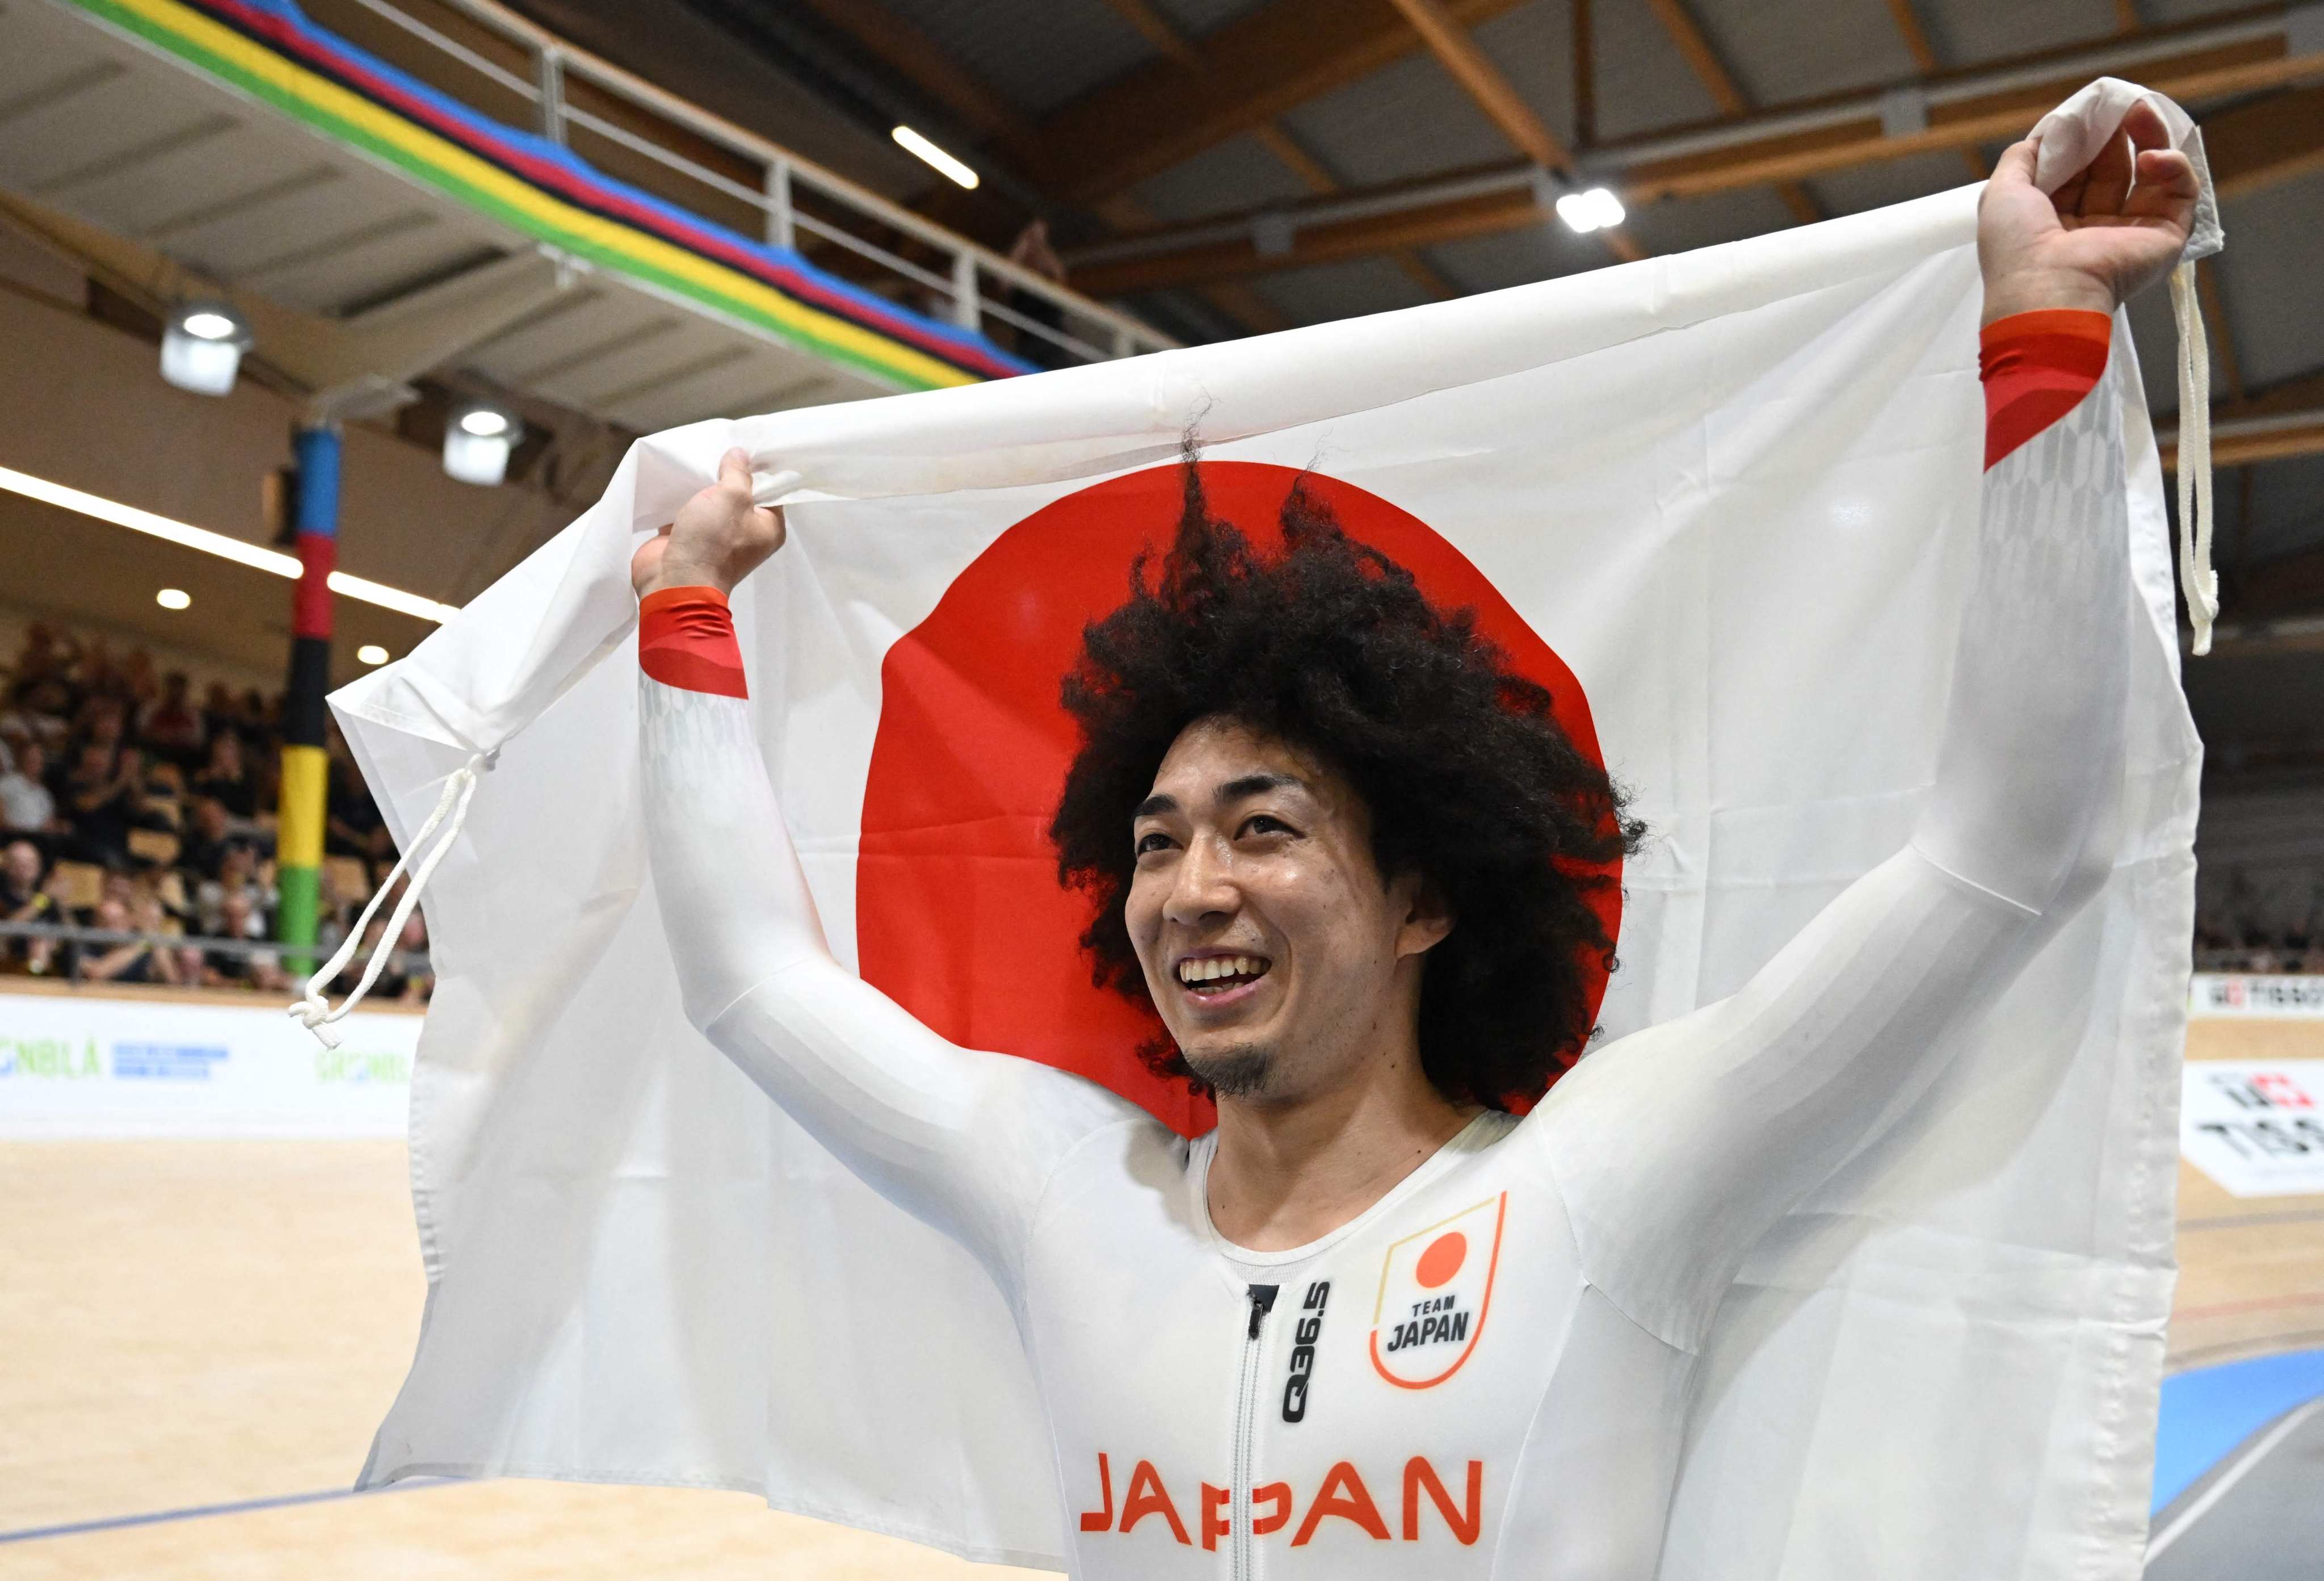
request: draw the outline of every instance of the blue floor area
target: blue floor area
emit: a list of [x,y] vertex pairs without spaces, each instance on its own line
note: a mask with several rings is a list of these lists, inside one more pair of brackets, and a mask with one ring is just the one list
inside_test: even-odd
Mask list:
[[2268,1423],[2324,1392],[2324,1348],[2267,1356],[2188,1372],[2163,1381],[2152,1509],[2159,1512],[2229,1453]]

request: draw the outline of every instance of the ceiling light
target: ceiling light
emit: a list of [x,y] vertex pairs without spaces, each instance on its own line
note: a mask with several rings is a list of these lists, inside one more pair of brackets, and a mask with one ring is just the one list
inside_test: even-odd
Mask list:
[[899,125],[892,128],[891,136],[895,142],[964,189],[973,190],[979,185],[980,178],[974,170],[910,127]]
[[155,602],[161,607],[171,610],[182,610],[189,607],[190,596],[185,590],[173,587],[164,587],[158,590],[155,596]]
[[447,426],[443,449],[443,468],[456,481],[486,486],[496,486],[503,481],[511,452],[522,433],[521,422],[512,411],[489,402],[475,402],[455,409]]
[[327,586],[335,594],[441,624],[458,613],[460,608],[336,569],[328,574]]
[[368,666],[374,666],[386,662],[390,656],[385,648],[376,644],[365,644],[358,648],[356,655],[359,661]]
[[1559,217],[1577,233],[1586,233],[1619,225],[1627,216],[1623,206],[1611,191],[1603,188],[1594,188],[1584,191],[1566,193],[1556,199],[1555,208]]
[[[12,469],[0,467],[0,489],[292,580],[302,576],[301,563],[296,557]],[[328,587],[334,593],[440,624],[457,613],[459,608],[336,569],[328,577]]]
[[241,355],[254,343],[247,323],[228,305],[215,301],[180,303],[165,322],[161,356],[161,371],[165,381],[176,387],[200,394],[223,396],[235,386]]

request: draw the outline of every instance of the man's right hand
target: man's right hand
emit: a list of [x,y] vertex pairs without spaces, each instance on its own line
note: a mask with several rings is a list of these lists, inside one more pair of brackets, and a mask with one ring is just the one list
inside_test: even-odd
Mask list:
[[781,547],[786,534],[781,511],[753,504],[751,465],[746,451],[732,448],[722,458],[718,480],[697,493],[681,509],[675,522],[639,547],[632,558],[632,586],[640,596],[669,587],[711,586],[724,595]]

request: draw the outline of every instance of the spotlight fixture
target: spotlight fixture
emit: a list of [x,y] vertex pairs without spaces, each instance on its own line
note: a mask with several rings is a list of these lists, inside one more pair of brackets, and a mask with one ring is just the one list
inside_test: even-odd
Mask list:
[[964,189],[973,190],[979,186],[980,177],[974,170],[909,126],[899,125],[892,128],[891,136],[896,143]]
[[155,601],[161,607],[174,611],[187,609],[190,604],[190,596],[186,591],[173,587],[162,587],[155,594]]
[[161,372],[166,383],[194,393],[221,396],[234,389],[241,356],[254,342],[248,325],[231,306],[213,300],[180,303],[165,322],[161,356]]
[[1555,208],[1558,216],[1573,231],[1583,234],[1620,225],[1627,215],[1623,206],[1611,191],[1602,187],[1578,192],[1566,193],[1556,199]]
[[375,666],[386,662],[390,656],[386,649],[377,644],[365,644],[358,648],[355,658],[365,666]]
[[478,402],[465,404],[454,410],[446,430],[443,451],[443,469],[455,480],[486,486],[497,485],[503,481],[510,455],[523,431],[521,422],[513,412],[492,403]]

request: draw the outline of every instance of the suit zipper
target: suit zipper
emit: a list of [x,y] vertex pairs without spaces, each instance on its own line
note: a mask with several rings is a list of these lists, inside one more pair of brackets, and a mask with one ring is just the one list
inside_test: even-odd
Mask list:
[[1262,1325],[1277,1295],[1277,1285],[1247,1286],[1250,1306],[1239,1377],[1229,1521],[1231,1564],[1232,1581],[1255,1581],[1256,1566],[1251,1528],[1252,1484],[1255,1473],[1256,1419],[1263,1349]]

